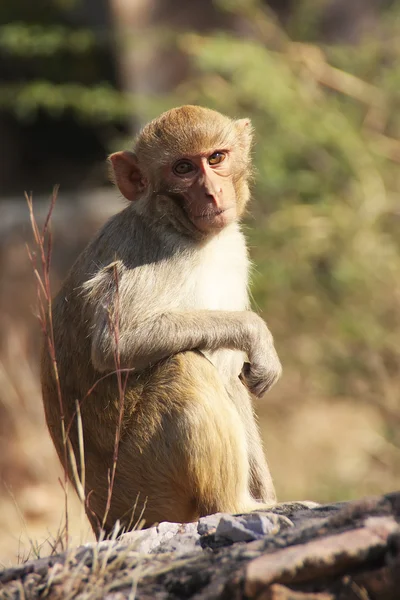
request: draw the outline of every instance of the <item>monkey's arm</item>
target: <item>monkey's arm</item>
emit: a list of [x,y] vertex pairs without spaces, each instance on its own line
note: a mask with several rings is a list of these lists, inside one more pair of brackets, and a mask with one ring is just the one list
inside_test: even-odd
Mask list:
[[94,326],[92,341],[92,361],[95,368],[100,372],[116,370],[115,352],[117,348],[121,367],[141,370],[179,352],[196,349],[205,350],[215,350],[221,348],[237,349],[246,352],[251,366],[242,373],[246,383],[251,391],[258,396],[263,395],[279,377],[281,372],[281,365],[274,347],[272,335],[263,320],[252,311],[219,311],[200,310],[196,311],[173,311],[150,315],[135,324],[122,323],[117,336],[106,313]]

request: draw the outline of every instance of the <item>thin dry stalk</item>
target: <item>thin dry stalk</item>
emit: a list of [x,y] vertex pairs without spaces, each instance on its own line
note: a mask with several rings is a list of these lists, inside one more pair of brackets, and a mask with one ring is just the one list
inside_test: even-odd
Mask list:
[[82,490],[82,494],[81,501],[83,509],[81,517],[81,524],[83,528],[83,521],[84,523],[86,500],[86,479],[85,462],[84,443],[83,426],[81,413],[80,408],[80,404],[78,400],[76,400],[76,412],[78,435],[79,452],[80,468],[80,477],[76,478],[78,479]]
[[[84,445],[83,425],[80,407],[80,403],[77,399],[75,403],[76,407],[75,412],[71,420],[67,429],[67,439],[72,479],[81,504],[82,511],[81,518],[81,524],[83,530],[83,523],[85,515],[85,509],[88,503],[85,486],[86,476],[85,466]],[[76,420],[77,425],[79,457],[80,468],[78,469],[76,457],[69,437],[69,433],[72,423]]]
[[133,507],[131,511],[131,514],[127,529],[129,531],[133,529],[135,530],[139,530],[143,527],[144,523],[143,516],[147,503],[147,497],[145,498],[142,509],[138,518],[135,524],[133,526],[134,518],[140,495],[140,491],[136,497],[134,506]]
[[[55,186],[50,200],[50,204],[43,227],[40,229],[33,211],[33,199],[32,194],[24,193],[28,205],[30,220],[36,251],[32,251],[27,245],[27,250],[37,284],[37,296],[39,313],[38,318],[52,363],[59,404],[64,458],[64,464],[67,465],[68,455],[67,439],[65,423],[65,418],[59,374],[55,348],[54,333],[52,314],[52,297],[50,281],[50,268],[52,252],[52,244],[51,219],[57,198],[59,186]],[[68,503],[68,476],[66,466],[64,472],[64,486],[65,526],[66,544],[68,548],[69,530]],[[37,262],[37,254],[39,258],[39,266]]]
[[115,478],[123,421],[125,405],[125,394],[129,373],[121,369],[120,350],[119,342],[120,336],[119,321],[120,323],[119,314],[120,304],[119,285],[117,266],[115,263],[114,268],[114,277],[116,288],[115,305],[109,309],[108,314],[109,322],[109,326],[114,338],[114,359],[116,370],[119,399],[119,407],[118,420],[115,437],[112,468],[109,474],[109,481],[106,507],[102,523],[103,529],[106,522],[110,508]]
[[80,480],[75,456],[72,445],[69,439],[67,439],[68,449],[69,453],[70,463],[72,473],[72,477],[74,481],[76,488],[77,493],[80,500],[83,504],[85,501],[85,492]]

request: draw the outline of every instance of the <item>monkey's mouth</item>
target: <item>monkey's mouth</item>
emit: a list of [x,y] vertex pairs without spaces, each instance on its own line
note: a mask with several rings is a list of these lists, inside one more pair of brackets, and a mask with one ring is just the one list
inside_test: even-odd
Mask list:
[[192,217],[196,220],[204,219],[209,220],[211,220],[225,212],[225,210],[220,210],[218,211],[208,212],[204,214],[199,215],[195,215]]
[[221,209],[215,210],[207,210],[202,213],[203,214],[194,215],[191,217],[195,220],[212,221],[216,220],[223,215],[234,208],[233,206],[232,206]]
[[201,214],[197,215],[193,215],[194,220],[195,219],[209,219],[211,220],[221,215],[234,208],[233,206],[228,206],[228,207],[221,209],[216,210],[210,209],[206,210]]
[[201,231],[217,231],[222,229],[234,220],[236,213],[233,205],[225,208],[216,210],[208,210],[199,215],[194,215],[191,219],[194,225]]

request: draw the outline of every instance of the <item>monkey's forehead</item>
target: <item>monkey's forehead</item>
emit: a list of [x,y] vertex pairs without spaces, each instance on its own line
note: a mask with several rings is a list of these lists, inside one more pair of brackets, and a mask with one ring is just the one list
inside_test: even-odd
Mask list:
[[211,128],[208,123],[196,123],[195,126],[188,124],[180,124],[179,128],[167,128],[161,129],[157,127],[150,129],[144,130],[137,140],[135,147],[135,151],[139,159],[144,158],[156,159],[163,163],[171,161],[183,156],[199,156],[208,155],[216,150],[227,150],[232,149],[237,141],[237,134],[235,134],[234,123],[230,123]]

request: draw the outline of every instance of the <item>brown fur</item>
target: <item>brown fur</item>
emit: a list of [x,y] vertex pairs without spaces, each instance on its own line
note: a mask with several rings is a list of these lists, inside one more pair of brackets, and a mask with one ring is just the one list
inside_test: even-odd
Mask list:
[[[248,389],[261,396],[280,376],[280,364],[266,323],[248,309],[247,281],[249,265],[244,239],[237,222],[247,202],[250,162],[251,128],[248,120],[234,121],[207,109],[187,106],[167,112],[144,128],[132,152],[112,155],[115,182],[131,201],[126,209],[112,218],[77,260],[53,304],[54,336],[65,418],[75,456],[80,455],[74,402],[80,401],[84,435],[86,490],[89,500],[88,516],[97,535],[105,512],[121,398],[115,373],[117,353],[121,368],[128,369],[119,453],[111,506],[104,527],[108,533],[119,519],[123,527],[130,528],[143,508],[147,526],[163,520],[186,522],[217,511],[244,512],[275,502],[275,492],[263,452]],[[229,153],[229,172],[224,172],[221,186],[223,202],[235,203],[237,216],[220,230],[197,231],[185,203],[191,191],[179,182],[180,203],[165,170],[179,157],[209,155],[217,149]],[[61,416],[53,368],[47,352],[42,353],[42,388],[47,423],[61,462],[65,462],[61,430]],[[197,197],[210,199],[208,175],[196,182]],[[247,355],[251,367],[241,371]],[[219,182],[217,170],[209,175]]]

